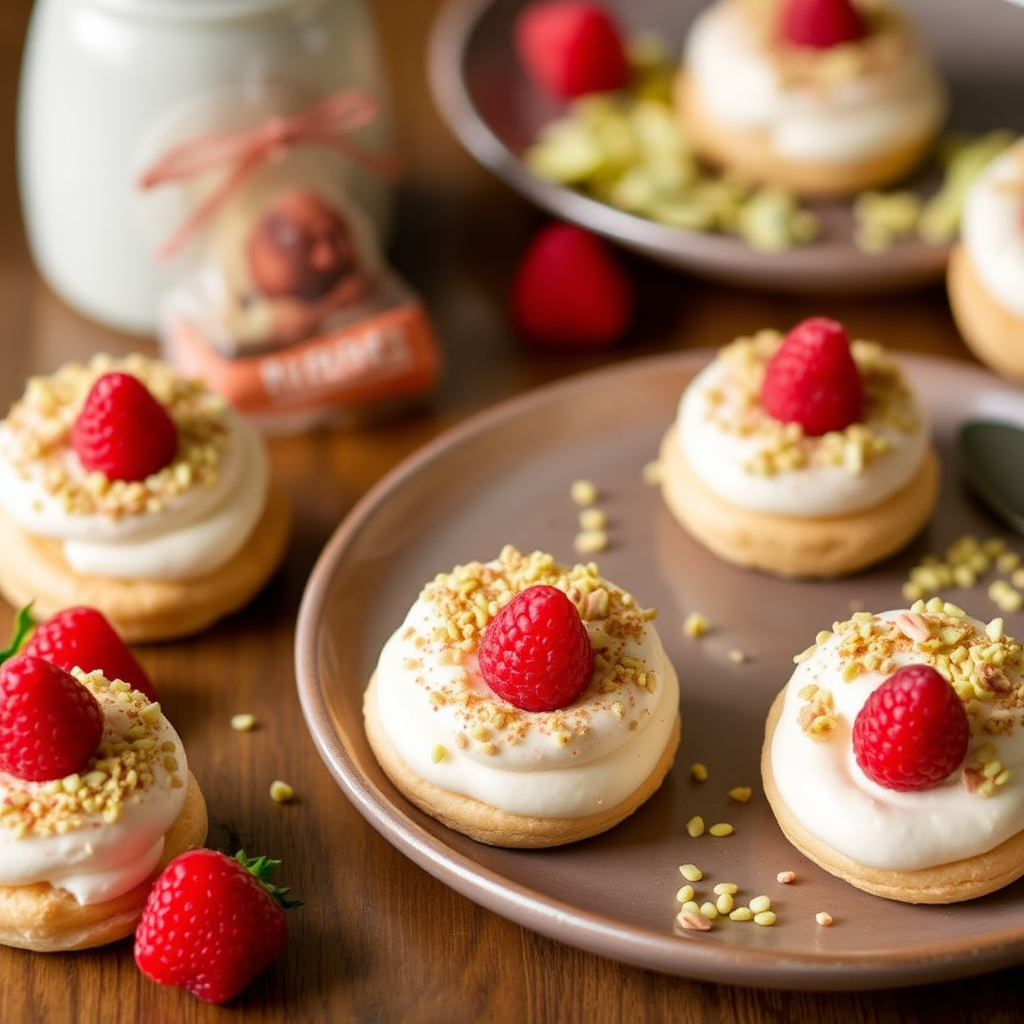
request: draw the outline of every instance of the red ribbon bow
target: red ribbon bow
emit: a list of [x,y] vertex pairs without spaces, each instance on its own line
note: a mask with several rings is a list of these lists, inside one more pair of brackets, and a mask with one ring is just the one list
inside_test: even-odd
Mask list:
[[275,117],[256,128],[236,133],[214,133],[186,141],[171,148],[142,175],[139,184],[142,189],[148,189],[166,182],[183,180],[221,165],[232,164],[230,172],[192,211],[190,215],[158,250],[158,257],[165,260],[177,252],[193,233],[208,222],[224,201],[254,172],[264,163],[282,158],[292,146],[303,144],[317,144],[331,147],[382,175],[390,176],[397,172],[397,162],[387,155],[376,153],[356,143],[349,134],[372,122],[380,111],[376,100],[366,92],[356,89],[345,89],[330,95],[291,117]]

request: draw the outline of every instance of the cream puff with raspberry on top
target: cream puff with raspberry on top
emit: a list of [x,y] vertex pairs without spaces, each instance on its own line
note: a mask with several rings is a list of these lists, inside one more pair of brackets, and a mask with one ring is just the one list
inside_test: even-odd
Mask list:
[[657,790],[672,765],[679,740],[678,679],[653,624],[654,612],[640,607],[629,593],[601,577],[594,565],[561,566],[546,552],[525,554],[507,545],[494,561],[462,564],[427,583],[402,623],[384,645],[364,698],[366,738],[388,778],[411,803],[446,825],[481,842],[497,846],[535,848],[565,844],[604,832],[635,812]]
[[852,573],[897,552],[919,532],[931,515],[938,494],[939,466],[926,415],[895,357],[876,342],[849,339],[840,322],[814,317],[796,325],[784,336],[773,329],[737,339],[722,349],[684,388],[675,419],[663,437],[660,450],[662,496],[670,511],[694,538],[727,562],[787,577],[825,578]]
[[675,90],[675,104],[698,156],[749,181],[778,186],[805,196],[842,196],[893,184],[915,170],[931,152],[946,115],[946,92],[929,56],[908,20],[889,4],[833,0],[715,0],[698,14],[689,30]]
[[42,952],[65,951],[104,945],[133,933],[155,877],[175,855],[204,843],[207,831],[206,804],[190,768],[180,739],[155,702],[125,681],[107,678],[102,671],[67,670],[40,656],[23,652],[0,666],[0,920],[0,944]]
[[266,583],[284,556],[291,515],[284,495],[271,479],[264,444],[255,430],[201,383],[184,379],[167,365],[139,354],[120,360],[98,355],[87,364],[69,363],[49,377],[33,377],[0,426],[0,592],[14,607],[32,604],[35,615],[45,619],[62,608],[84,605],[100,610],[124,639],[149,642],[194,633],[246,604]]
[[938,598],[908,608],[879,613],[861,612],[819,633],[813,645],[795,658],[796,668],[769,711],[762,754],[762,777],[766,796],[784,834],[799,851],[828,872],[871,894],[907,903],[945,904],[973,899],[1004,887],[1024,874],[1024,731],[1019,710],[1024,693],[1024,649],[1006,633],[1001,619],[982,622]]

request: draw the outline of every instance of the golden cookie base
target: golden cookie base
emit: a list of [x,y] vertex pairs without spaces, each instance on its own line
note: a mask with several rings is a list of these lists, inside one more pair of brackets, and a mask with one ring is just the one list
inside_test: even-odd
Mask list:
[[704,486],[684,456],[674,424],[663,437],[660,450],[662,496],[670,511],[691,535],[722,559],[741,566],[793,578],[830,578],[854,573],[901,550],[927,523],[938,496],[940,473],[938,455],[930,448],[917,473],[907,485],[877,505],[845,516],[806,518],[754,512],[727,503]]
[[134,933],[154,879],[173,858],[187,850],[202,846],[206,839],[208,824],[206,804],[198,784],[190,771],[184,807],[165,837],[163,853],[158,867],[146,880],[115,899],[97,904],[81,905],[67,892],[45,883],[17,886],[0,886],[0,944],[40,952],[54,952],[84,949],[108,944]]
[[466,796],[447,791],[421,778],[403,760],[382,727],[377,706],[376,675],[373,675],[364,696],[364,721],[368,741],[384,772],[400,792],[413,804],[448,827],[487,845],[514,848],[542,848],[570,843],[607,831],[630,815],[655,793],[672,766],[680,738],[680,721],[677,715],[669,741],[657,764],[643,784],[623,802],[604,811],[578,818],[545,818],[511,813]]
[[923,163],[934,145],[938,126],[927,122],[920,125],[917,133],[909,135],[887,151],[864,159],[842,163],[797,161],[784,158],[774,150],[765,130],[743,130],[723,126],[712,118],[685,73],[679,71],[674,82],[673,97],[675,107],[697,154],[708,162],[752,182],[782,187],[803,196],[824,198],[849,196],[865,190],[884,187],[899,181]]
[[784,704],[784,691],[775,698],[768,715],[761,759],[762,784],[767,800],[783,833],[789,842],[806,857],[829,873],[866,892],[894,901],[918,904],[946,904],[973,899],[1000,889],[1024,875],[1024,832],[1018,833],[986,853],[930,868],[903,871],[872,868],[861,864],[838,852],[814,835],[797,820],[783,800],[775,784],[771,761],[771,744]]
[[196,633],[246,604],[264,586],[283,559],[290,530],[291,514],[285,494],[272,482],[263,514],[248,541],[229,561],[209,574],[184,580],[126,580],[78,575],[66,562],[59,541],[30,536],[0,510],[0,595],[15,608],[32,603],[35,618],[47,618],[64,608],[83,604],[99,609],[128,643],[166,640]]
[[947,290],[951,311],[962,338],[977,358],[992,370],[1011,379],[1024,380],[1024,319],[1017,317],[996,302],[981,282],[962,244],[958,243],[952,250],[947,268]]

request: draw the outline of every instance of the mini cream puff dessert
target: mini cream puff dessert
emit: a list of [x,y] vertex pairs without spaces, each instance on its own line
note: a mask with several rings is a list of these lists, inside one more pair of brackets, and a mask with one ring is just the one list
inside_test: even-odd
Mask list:
[[762,775],[766,796],[784,834],[797,849],[822,868],[866,892],[901,902],[943,904],[972,899],[1003,887],[1024,874],[1024,654],[1020,643],[1005,634],[1001,618],[984,624],[938,598],[906,609],[874,614],[863,611],[819,634],[813,646],[796,657],[796,669],[770,709],[762,755]]
[[795,326],[786,336],[768,329],[728,344],[691,380],[681,396],[677,416],[663,438],[660,451],[662,497],[671,512],[693,537],[727,562],[788,577],[827,578],[855,572],[896,552],[914,537],[929,518],[938,495],[939,461],[931,441],[928,419],[893,355],[876,342],[848,339],[841,323],[814,317]]
[[[154,701],[122,680],[109,680],[99,671],[65,670],[37,656],[21,654],[6,662],[0,672],[0,944],[43,952],[81,949],[113,942],[134,932],[153,879],[175,855],[205,842],[208,819],[203,795],[189,769],[180,738]],[[60,747],[53,745],[55,732],[61,737]]]
[[892,184],[914,170],[930,152],[946,116],[946,93],[939,76],[907,19],[884,2],[841,0],[715,0],[697,15],[688,34],[675,91],[675,104],[698,155],[746,179],[783,188],[805,196],[841,196]]
[[1023,138],[994,159],[974,180],[968,189],[962,214],[960,240],[952,251],[947,271],[947,290],[952,312],[963,339],[979,359],[997,372],[1010,378],[1024,379],[1024,142]]
[[565,567],[541,551],[526,555],[507,545],[495,561],[465,563],[426,584],[404,621],[384,645],[364,699],[365,726],[370,745],[388,777],[411,802],[446,825],[486,844],[510,847],[546,847],[576,841],[607,830],[631,814],[657,790],[672,764],[679,741],[678,679],[653,624],[654,612],[640,608],[631,595],[601,577],[593,564]]
[[14,606],[32,604],[35,615],[46,618],[61,608],[82,605],[98,608],[125,639],[138,642],[165,639],[198,631],[248,602],[266,583],[284,554],[290,523],[287,501],[270,479],[266,452],[256,431],[201,383],[183,379],[163,363],[136,354],[120,361],[100,355],[87,364],[68,364],[49,377],[33,377],[0,426],[0,593]]

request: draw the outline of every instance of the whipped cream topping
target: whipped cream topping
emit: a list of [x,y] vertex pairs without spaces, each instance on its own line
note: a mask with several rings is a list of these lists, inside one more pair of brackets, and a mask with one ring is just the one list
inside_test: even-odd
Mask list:
[[968,191],[962,215],[961,238],[968,258],[982,284],[996,302],[1017,318],[1024,318],[1024,139],[993,160],[975,179]]
[[691,26],[682,61],[704,104],[716,120],[737,130],[763,130],[775,152],[791,160],[838,164],[872,157],[936,129],[945,113],[945,90],[930,60],[904,21],[886,9],[867,12],[870,34],[860,40],[820,51],[783,46],[772,38],[773,28],[753,5],[740,0],[717,0],[699,13]]
[[[781,798],[804,828],[845,856],[872,868],[906,871],[937,866],[988,851],[1024,827],[1024,655],[1020,643],[1004,635],[1002,619],[986,624],[935,598],[926,605],[878,614],[860,613],[820,634],[813,646],[802,654],[785,690],[785,704],[771,742],[771,769]],[[869,695],[900,666],[912,663],[931,664],[950,680],[964,702],[970,725],[970,743],[964,763],[935,788],[914,792],[893,791],[870,781],[856,763],[851,739],[854,720]]]
[[[496,561],[460,566],[427,584],[399,627],[383,646],[376,671],[378,709],[382,726],[406,764],[421,777],[442,788],[519,815],[575,818],[612,809],[642,785],[661,759],[678,714],[678,680],[652,622],[653,612],[641,609],[628,593],[600,577],[594,564],[565,568],[540,551],[526,556],[507,546]],[[481,677],[476,652],[479,635],[502,605],[526,586],[543,583],[560,587],[577,604],[595,652],[595,669],[588,687],[572,706],[551,712],[524,712],[494,694]]]
[[[185,381],[162,364],[138,355],[119,363],[101,355],[86,366],[70,363],[51,378],[33,378],[0,427],[0,505],[28,534],[60,541],[69,565],[80,573],[114,578],[181,579],[212,571],[229,559],[247,540],[263,511],[269,474],[265,452],[256,430],[226,407],[224,401],[197,382]],[[117,368],[137,375],[168,408],[179,431],[179,451],[173,463],[145,481],[126,483],[85,471],[69,439],[79,408],[96,377]]]
[[863,421],[819,437],[805,437],[798,424],[784,424],[772,418],[758,401],[766,364],[783,340],[780,332],[765,330],[750,338],[740,338],[724,347],[691,381],[681,396],[676,422],[677,439],[690,466],[708,489],[732,505],[757,512],[802,517],[816,517],[851,514],[876,505],[908,483],[919,469],[929,446],[930,432],[926,415],[907,383],[895,358],[876,343],[856,339],[850,346],[864,386]]
[[185,804],[188,773],[186,756],[180,738],[156,705],[122,681],[109,681],[99,672],[85,673],[76,668],[72,673],[97,697],[104,714],[103,736],[97,752],[78,774],[52,781],[31,782],[0,772],[0,885],[14,886],[43,883],[68,891],[82,906],[109,901],[137,886],[153,872],[161,858],[165,835]]

